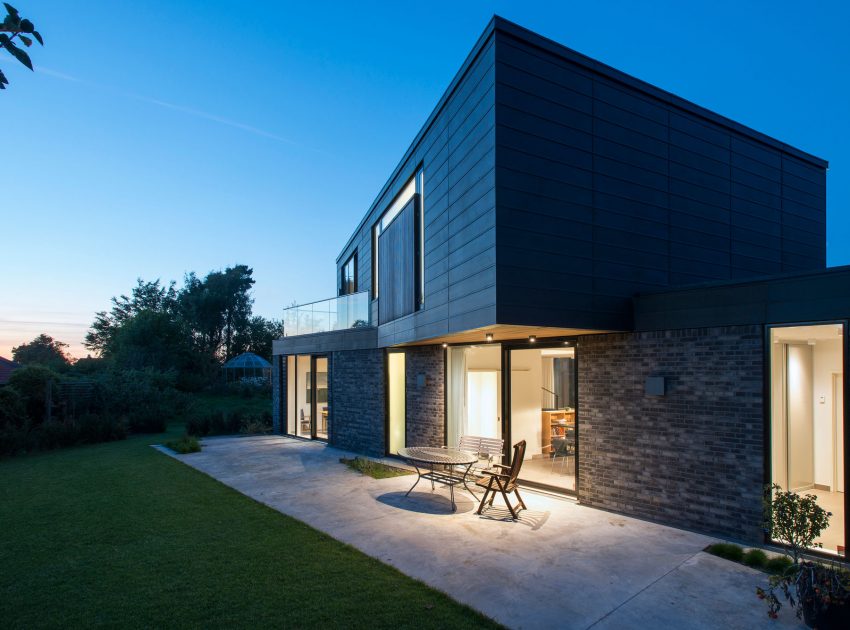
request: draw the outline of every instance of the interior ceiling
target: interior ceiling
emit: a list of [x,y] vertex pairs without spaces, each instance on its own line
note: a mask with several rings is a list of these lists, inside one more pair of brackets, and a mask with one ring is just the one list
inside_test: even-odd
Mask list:
[[538,341],[544,342],[548,338],[570,337],[581,335],[609,333],[614,331],[581,329],[504,325],[493,325],[467,331],[418,341],[414,343],[399,345],[432,345],[442,343],[454,344],[463,343],[487,342],[486,334],[493,334],[493,343],[511,340],[523,340],[532,335],[536,336]]
[[822,325],[801,326],[785,327],[772,328],[772,335],[774,340],[789,341],[804,341],[813,340],[817,341],[841,339],[842,325],[838,324],[826,324]]

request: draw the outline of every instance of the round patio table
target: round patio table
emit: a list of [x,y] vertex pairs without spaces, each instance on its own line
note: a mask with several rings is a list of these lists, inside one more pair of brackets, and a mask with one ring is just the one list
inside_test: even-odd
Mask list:
[[[398,449],[398,455],[415,467],[418,475],[417,480],[405,495],[407,497],[421,479],[426,479],[431,481],[433,491],[435,482],[441,483],[448,486],[450,490],[451,503],[453,512],[457,510],[454,498],[454,485],[462,484],[475,500],[479,499],[467,485],[466,480],[472,465],[478,461],[478,454],[454,448],[422,447],[410,447]],[[454,466],[466,466],[463,471],[455,471]]]

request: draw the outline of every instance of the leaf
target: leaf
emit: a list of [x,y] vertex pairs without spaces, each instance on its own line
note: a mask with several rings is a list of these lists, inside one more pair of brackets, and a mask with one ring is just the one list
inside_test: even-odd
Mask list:
[[6,37],[6,41],[4,43],[5,48],[23,64],[31,70],[33,70],[33,66],[28,54],[19,48]]
[[13,7],[9,4],[5,2],[3,3],[9,14],[15,16],[16,18],[19,14],[18,10]]
[[42,37],[38,31],[33,31],[32,35],[33,35],[35,39],[39,42],[39,44],[43,46],[44,44]]
[[4,86],[8,84],[8,81],[2,71],[1,69],[0,71],[0,89],[6,89]]
[[32,39],[24,35],[19,34],[19,39],[24,43],[26,47],[30,47],[32,44]]
[[28,34],[34,32],[34,26],[31,21],[27,19],[20,20],[20,30],[23,32]]

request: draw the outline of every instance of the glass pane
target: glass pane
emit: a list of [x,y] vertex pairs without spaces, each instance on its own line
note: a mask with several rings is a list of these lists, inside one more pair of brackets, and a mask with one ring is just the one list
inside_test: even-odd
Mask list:
[[823,545],[823,550],[836,554],[844,552],[844,453],[843,326],[834,324],[776,327],[771,330],[770,358],[771,366],[771,457],[772,483],[797,493],[814,495],[821,507],[832,513],[829,526],[816,541]]
[[405,354],[401,352],[393,352],[388,354],[388,378],[389,400],[389,454],[396,454],[398,450],[405,447],[405,425],[406,421],[405,410],[406,398],[405,379]]
[[318,357],[316,360],[316,392],[317,396],[316,409],[317,418],[316,429],[316,437],[322,439],[328,439],[329,397],[328,358],[323,357]]
[[574,491],[576,476],[576,426],[574,364],[575,348],[516,349],[511,352],[511,438],[514,443],[524,439],[527,443],[525,459],[520,474],[522,480]]
[[311,421],[312,403],[312,391],[310,367],[310,355],[297,355],[296,385],[297,389],[296,396],[296,403],[297,435],[301,437],[312,437]]
[[449,348],[447,383],[448,406],[447,415],[447,445],[458,446],[461,436],[471,436],[501,438],[501,346],[497,344],[489,344],[485,346],[466,346]]
[[287,416],[285,428],[285,432],[291,435],[296,434],[296,380],[295,357],[291,355],[286,357],[287,375]]

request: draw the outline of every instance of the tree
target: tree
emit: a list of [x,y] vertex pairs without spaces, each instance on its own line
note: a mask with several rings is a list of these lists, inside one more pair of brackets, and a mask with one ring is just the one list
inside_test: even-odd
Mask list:
[[45,334],[41,334],[30,342],[12,348],[12,356],[15,361],[24,365],[41,365],[59,371],[64,371],[70,366],[71,362],[64,350],[68,345]]
[[239,264],[222,271],[212,271],[202,280],[192,273],[186,275],[184,287],[179,296],[179,302],[181,313],[190,327],[197,347],[203,353],[225,360],[237,354],[235,341],[240,331],[244,330],[249,324],[253,300],[249,294],[254,282],[251,267]]
[[189,334],[181,320],[166,312],[151,310],[141,310],[130,318],[125,320],[119,329],[113,334],[104,350],[104,355],[123,369],[139,370],[149,368],[159,371],[174,370],[178,371],[190,369],[194,363]]
[[[22,64],[33,71],[33,66],[29,56],[25,51],[18,47],[14,40],[18,39],[26,48],[31,46],[34,38],[43,47],[43,39],[39,32],[35,30],[34,24],[30,20],[20,17],[18,10],[7,3],[3,3],[8,12],[0,26],[0,48],[4,48]],[[0,68],[0,89],[5,89],[9,82]]]
[[239,331],[234,342],[234,354],[239,354],[243,352],[252,352],[269,360],[272,356],[272,340],[283,337],[283,327],[282,322],[272,319],[267,319],[261,316],[252,316],[244,328]]
[[59,375],[49,368],[39,365],[31,365],[14,371],[11,375],[9,381],[9,386],[20,394],[28,417],[35,425],[51,420],[54,405],[55,393],[59,379]]
[[123,295],[111,298],[113,306],[110,312],[100,311],[95,314],[95,320],[85,338],[84,346],[102,355],[114,336],[126,322],[142,311],[162,312],[172,314],[176,313],[177,299],[177,293],[174,281],[170,282],[167,287],[161,284],[159,279],[152,282],[138,278],[136,286],[132,289],[130,297]]

